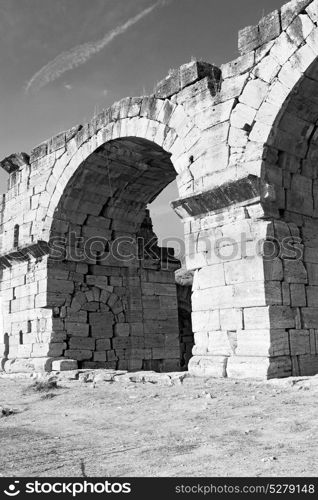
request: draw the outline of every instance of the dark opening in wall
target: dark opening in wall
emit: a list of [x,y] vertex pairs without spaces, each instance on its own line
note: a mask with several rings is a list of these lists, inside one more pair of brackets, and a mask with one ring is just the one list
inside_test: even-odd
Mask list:
[[23,333],[21,330],[19,333],[19,344],[22,345],[23,345]]
[[14,236],[13,247],[16,248],[19,246],[19,225],[15,225],[14,228]]
[[31,320],[28,320],[27,325],[27,333],[31,333],[32,331],[32,325]]
[[7,358],[9,354],[9,337],[8,333],[5,333],[4,336],[4,347],[5,345],[4,354],[4,358]]

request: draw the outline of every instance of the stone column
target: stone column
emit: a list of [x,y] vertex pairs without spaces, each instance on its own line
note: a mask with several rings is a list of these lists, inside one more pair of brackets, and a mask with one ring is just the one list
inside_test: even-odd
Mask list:
[[[251,177],[236,183],[197,195],[195,199],[179,200],[173,204],[177,212],[183,216],[185,222],[187,253],[187,268],[195,271],[192,300],[192,319],[195,342],[189,368],[190,373],[197,376],[272,378],[292,375],[292,363],[290,347],[290,333],[297,327],[297,313],[284,296],[285,285],[298,273],[298,278],[302,265],[292,247],[293,241],[285,241],[286,236],[297,235],[283,223],[266,219],[258,194],[258,180]],[[207,211],[223,201],[225,193],[234,200],[227,207]],[[199,213],[204,204],[206,213]]]

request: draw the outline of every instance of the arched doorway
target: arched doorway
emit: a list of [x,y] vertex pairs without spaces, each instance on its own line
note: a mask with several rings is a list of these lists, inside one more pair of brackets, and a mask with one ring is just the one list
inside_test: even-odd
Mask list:
[[99,147],[80,164],[66,186],[53,214],[50,238],[50,256],[48,260],[47,287],[47,307],[53,308],[53,320],[52,347],[60,345],[61,352],[55,355],[77,360],[82,367],[139,370],[173,371],[186,368],[187,364],[180,350],[178,299],[175,272],[181,265],[168,248],[160,248],[153,230],[147,207],[177,175],[168,152],[153,142],[139,137],[126,137],[107,142]]

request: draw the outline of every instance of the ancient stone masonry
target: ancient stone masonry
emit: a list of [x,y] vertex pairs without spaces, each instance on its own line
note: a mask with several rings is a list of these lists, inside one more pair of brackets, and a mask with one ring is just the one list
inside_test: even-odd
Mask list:
[[101,366],[134,370],[149,369],[169,371],[181,368],[180,358],[187,363],[191,338],[183,333],[180,347],[177,295],[174,273],[178,265],[168,251],[155,251],[146,257],[140,250],[140,235],[151,232],[145,221],[147,205],[173,180],[177,179],[180,198],[171,204],[184,223],[187,269],[194,272],[192,296],[192,325],[195,343],[189,363],[190,374],[221,376],[280,377],[318,373],[318,0],[293,0],[252,26],[239,32],[239,58],[219,68],[196,60],[170,73],[149,97],[125,98],[97,116],[89,123],[62,133],[36,147],[29,156],[23,153],[12,155],[0,164],[10,175],[9,188],[1,208],[1,333],[0,356],[7,371],[58,367],[61,359],[75,360],[88,367]]

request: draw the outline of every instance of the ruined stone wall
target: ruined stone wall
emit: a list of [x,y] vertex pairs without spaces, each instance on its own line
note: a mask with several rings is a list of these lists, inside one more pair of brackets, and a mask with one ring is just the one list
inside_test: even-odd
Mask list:
[[141,262],[139,266],[126,267],[97,264],[78,263],[68,260],[61,262],[48,262],[46,257],[38,262],[23,262],[4,270],[2,285],[3,308],[5,328],[2,333],[8,333],[9,348],[3,342],[2,349],[3,356],[12,361],[12,370],[17,359],[31,358],[29,366],[50,369],[52,358],[70,358],[80,362],[80,366],[94,368],[101,367],[136,370],[148,368],[160,371],[171,371],[180,369],[180,355],[177,298],[174,274],[177,263],[166,264],[157,260]]
[[[189,366],[191,373],[202,376],[211,375],[276,377],[318,373],[317,258],[317,206],[318,28],[318,0],[293,0],[280,9],[269,14],[256,25],[243,29],[239,35],[239,58],[218,68],[210,64],[194,61],[172,72],[157,85],[152,96],[124,99],[101,113],[88,124],[62,133],[36,147],[30,155],[18,154],[5,159],[1,164],[10,175],[10,185],[3,210],[1,257],[3,308],[7,324],[39,320],[48,336],[34,349],[44,357],[55,346],[54,357],[60,351],[94,352],[91,332],[107,318],[115,329],[132,332],[142,327],[162,342],[162,333],[157,323],[159,313],[171,327],[177,322],[175,290],[172,302],[172,268],[147,268],[137,259],[139,234],[147,205],[176,177],[180,197],[171,204],[184,223],[187,269],[194,272],[192,315],[195,344]],[[111,242],[112,252],[104,245],[93,258],[79,262],[67,252],[83,249],[90,238],[99,236]],[[129,262],[113,252],[113,242],[122,237],[131,240],[124,248],[126,253],[135,248],[134,258]],[[63,258],[57,261],[51,256],[50,241],[57,237],[63,238]],[[171,345],[165,344],[166,359],[177,360],[175,339]],[[95,356],[96,362],[107,363],[109,349],[106,341],[104,353]],[[153,366],[157,358],[143,358],[142,366]],[[23,272],[32,283],[19,283]],[[84,326],[73,327],[76,314]],[[140,358],[134,357],[133,366],[140,366]],[[105,253],[109,253],[106,267],[102,261]],[[130,297],[138,309],[129,308]],[[124,345],[128,337],[118,335]],[[74,235],[82,241],[73,244]]]

